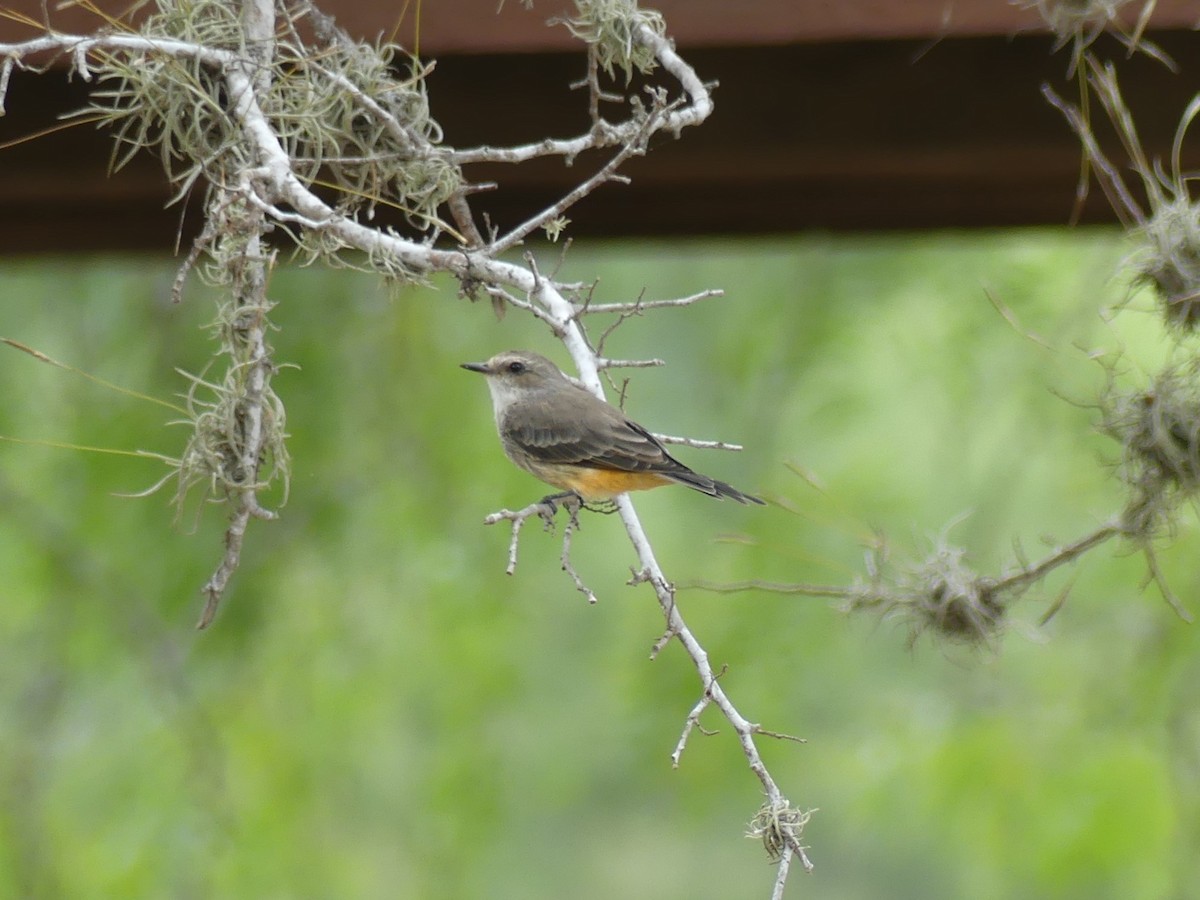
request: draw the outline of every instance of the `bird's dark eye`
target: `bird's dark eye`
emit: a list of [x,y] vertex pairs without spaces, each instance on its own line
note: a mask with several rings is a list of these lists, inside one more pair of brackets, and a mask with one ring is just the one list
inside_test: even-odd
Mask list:
[[526,366],[523,362],[517,361],[512,361],[507,366],[507,370],[511,373],[517,375],[521,374],[526,371]]

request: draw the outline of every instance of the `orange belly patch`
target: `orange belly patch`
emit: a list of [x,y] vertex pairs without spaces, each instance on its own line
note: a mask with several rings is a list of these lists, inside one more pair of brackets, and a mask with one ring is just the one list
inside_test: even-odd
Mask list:
[[588,502],[610,499],[621,493],[629,491],[650,489],[671,483],[671,479],[655,473],[614,471],[610,470],[572,467],[568,470],[564,467],[558,474],[561,479],[556,485],[574,492]]

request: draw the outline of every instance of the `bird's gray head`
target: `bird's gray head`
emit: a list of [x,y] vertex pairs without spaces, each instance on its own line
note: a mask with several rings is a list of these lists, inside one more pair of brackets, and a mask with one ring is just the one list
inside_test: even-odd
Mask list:
[[485,374],[492,397],[494,410],[498,420],[504,410],[513,402],[549,390],[558,389],[572,384],[552,361],[536,353],[520,350],[500,352],[484,363],[464,363],[461,368]]

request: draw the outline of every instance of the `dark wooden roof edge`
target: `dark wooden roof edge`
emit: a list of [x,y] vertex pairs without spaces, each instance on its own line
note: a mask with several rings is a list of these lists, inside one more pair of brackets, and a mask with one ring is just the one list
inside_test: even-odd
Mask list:
[[[1076,87],[1065,78],[1068,58],[1045,33],[1019,36],[961,37],[699,47],[684,54],[703,78],[719,82],[712,119],[627,164],[631,184],[604,186],[571,210],[574,236],[646,236],[760,234],[808,230],[855,231],[1017,226],[1068,223],[1080,168],[1080,145],[1061,116],[1044,101],[1038,88],[1049,81],[1070,97]],[[41,76],[17,70],[10,85],[7,116],[0,118],[0,142],[13,141],[0,155],[0,254],[172,248],[183,210],[162,205],[171,194],[155,156],[141,154],[112,178],[105,175],[112,137],[85,126],[23,143],[18,139],[55,127],[58,115],[84,106],[87,86],[58,72]],[[586,106],[569,86],[584,71],[581,53],[445,53],[429,78],[430,101],[451,145],[512,144],[586,129]],[[1120,64],[1121,84],[1150,158],[1167,158],[1180,115],[1193,97],[1200,33],[1176,29],[1148,33],[1184,70],[1180,76],[1143,54]],[[553,158],[516,166],[472,166],[467,175],[474,182],[497,181],[501,189],[475,197],[473,206],[503,228],[556,200],[601,163],[585,156],[572,169]],[[1114,219],[1101,191],[1093,187],[1081,221],[1104,222]],[[1107,35],[1096,46],[1105,58],[1121,58],[1126,51]],[[1200,145],[1186,143],[1184,168],[1200,170]],[[185,243],[198,226],[194,199],[184,218]]]
[[[662,12],[668,32],[681,49],[720,46],[772,46],[820,42],[916,39],[933,41],[958,37],[1011,36],[1048,30],[1033,0],[735,0],[651,0],[642,6]],[[411,0],[390,5],[356,0],[326,0],[319,5],[351,34],[370,40],[383,38],[432,57],[449,54],[556,52],[579,47],[565,27],[545,24],[569,14],[573,6],[563,0],[536,0],[528,10],[520,0],[456,0],[452,3]],[[1149,26],[1157,30],[1193,29],[1200,18],[1195,0],[1155,0]],[[50,11],[50,24],[61,32],[88,33],[105,24],[95,14],[72,4]],[[37,29],[0,16],[0,42],[36,37]],[[44,0],[10,0],[5,6],[35,22],[44,21]],[[1145,1],[1125,3],[1118,12],[1119,27],[1132,32]],[[130,0],[97,0],[98,7],[117,17]]]

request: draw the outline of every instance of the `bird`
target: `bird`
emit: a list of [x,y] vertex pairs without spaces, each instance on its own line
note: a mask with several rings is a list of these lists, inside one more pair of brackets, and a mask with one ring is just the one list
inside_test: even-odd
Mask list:
[[607,502],[627,491],[644,490],[677,483],[717,499],[728,498],[744,504],[766,505],[764,500],[740,491],[726,483],[696,472],[671,456],[660,440],[617,408],[571,380],[548,358],[528,350],[511,350],[496,354],[485,362],[462,363],[462,368],[485,375],[493,404],[495,422],[504,451],[514,464],[564,493],[545,498],[550,501],[575,496],[584,504]]

